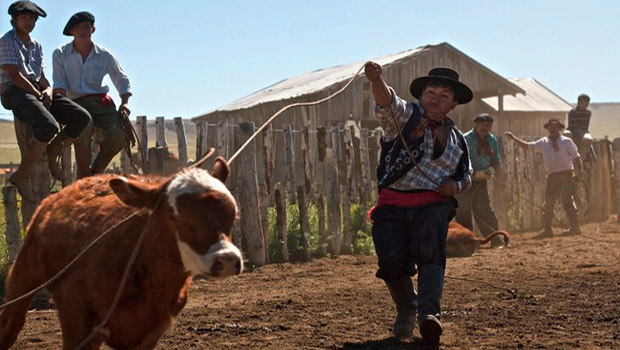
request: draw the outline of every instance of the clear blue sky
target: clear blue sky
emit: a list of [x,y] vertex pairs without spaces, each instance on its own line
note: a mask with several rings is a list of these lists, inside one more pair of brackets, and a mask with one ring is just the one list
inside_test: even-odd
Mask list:
[[[504,77],[534,77],[569,102],[574,102],[578,94],[587,92],[594,102],[620,102],[620,5],[618,1],[529,0],[513,1],[481,0],[427,1],[409,0],[387,1],[352,0],[288,0],[256,1],[224,0],[146,1],[124,0],[35,0],[49,15],[39,20],[32,36],[43,44],[47,64],[46,75],[52,77],[51,56],[53,49],[72,39],[62,35],[62,30],[69,17],[77,11],[88,10],[96,16],[94,40],[115,53],[132,80],[134,95],[130,101],[133,116],[139,115],[189,118],[216,108],[286,78],[326,67],[364,60],[426,45],[447,42]],[[0,29],[3,33],[10,29],[7,7],[12,1],[1,0]],[[112,97],[119,99],[114,89]]]

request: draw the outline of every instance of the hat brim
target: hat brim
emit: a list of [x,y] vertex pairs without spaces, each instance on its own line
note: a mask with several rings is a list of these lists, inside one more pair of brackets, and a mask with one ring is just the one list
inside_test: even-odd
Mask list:
[[413,96],[417,99],[419,99],[421,95],[423,90],[431,80],[436,81],[441,81],[446,83],[452,87],[454,91],[454,99],[460,104],[465,104],[469,102],[473,99],[473,93],[470,88],[466,85],[458,81],[452,79],[440,77],[435,77],[423,76],[425,77],[420,77],[413,80],[410,86],[410,91]]
[[559,122],[548,122],[542,126],[546,129],[548,129],[548,125],[549,126],[552,124],[557,124],[560,128],[561,129],[565,129],[565,125],[563,123]]

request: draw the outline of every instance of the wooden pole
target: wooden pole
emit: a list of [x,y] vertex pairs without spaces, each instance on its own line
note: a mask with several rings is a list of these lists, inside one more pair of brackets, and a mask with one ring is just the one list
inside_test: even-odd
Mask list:
[[267,191],[267,186],[264,184],[259,184],[259,207],[261,223],[263,234],[265,250],[265,261],[269,263],[269,241],[270,237],[269,233],[268,216],[269,199],[269,195]]
[[317,191],[316,198],[317,213],[318,219],[318,227],[319,243],[317,249],[317,256],[322,257],[326,256],[327,252],[327,245],[328,239],[326,230],[325,205],[324,197],[321,191]]
[[[199,120],[196,124],[197,137],[196,142],[196,153],[195,158],[197,162],[203,155],[207,152],[208,148],[208,138],[207,140],[208,132],[208,121],[204,120]],[[203,163],[204,164],[200,167],[207,170],[207,165]]]
[[620,138],[615,138],[612,143],[613,157],[615,167],[614,172],[615,170],[615,193],[616,207],[617,221],[620,222]]
[[181,117],[174,117],[174,123],[175,127],[177,136],[178,147],[178,151],[179,167],[181,168],[186,166],[188,162],[187,144],[186,137],[183,120]]
[[[239,193],[241,209],[241,230],[247,244],[247,255],[249,260],[256,265],[262,265],[266,264],[265,257],[264,235],[260,221],[260,213],[258,209],[258,185],[256,176],[257,172],[256,165],[256,149],[255,142],[251,142],[239,155],[238,164],[243,164],[243,172],[240,174]],[[252,136],[255,130],[254,123],[250,122],[241,122],[239,126],[241,142],[244,142]]]
[[121,173],[124,174],[131,174],[133,171],[130,159],[124,148],[121,152]]
[[295,163],[295,153],[293,141],[292,128],[290,124],[284,125],[286,158],[288,186],[289,204],[296,204],[295,196],[296,190]]
[[263,146],[263,150],[265,155],[264,159],[265,163],[265,180],[267,188],[268,193],[273,194],[275,163],[273,139],[273,131],[271,123],[264,131]]
[[[156,146],[162,147],[166,150],[164,151],[168,151],[168,147],[165,134],[165,120],[163,116],[157,116],[156,119],[155,128],[156,126]],[[167,152],[166,153],[167,156]]]
[[164,164],[166,148],[159,146],[157,147],[152,147],[148,149],[148,156],[150,160],[149,165],[148,173],[152,174],[163,175],[164,173]]
[[360,156],[361,166],[362,180],[363,198],[361,198],[362,201],[367,202],[370,200],[370,194],[372,190],[371,185],[371,174],[368,143],[369,135],[369,129],[363,128],[360,132]]
[[307,199],[305,195],[304,186],[297,186],[297,194],[299,214],[299,220],[301,231],[301,236],[300,238],[302,246],[302,261],[310,261],[311,257],[309,245],[308,235],[310,234],[308,213],[307,212]]
[[[140,164],[147,163],[147,165],[149,161],[148,156],[148,131],[147,120],[146,116],[138,116],[136,121],[137,131],[138,137],[141,148],[138,153],[138,159],[140,160]],[[142,169],[146,173],[147,169]]]
[[63,149],[62,156],[62,167],[64,178],[62,183],[62,187],[65,187],[69,185],[73,182],[72,165],[72,147],[68,146]]
[[228,160],[228,143],[229,124],[227,120],[221,120],[218,125],[218,141],[217,146],[218,154]]
[[312,163],[310,143],[309,130],[309,126],[304,126],[302,131],[301,150],[302,148],[304,167],[304,178],[305,192],[309,194],[312,192],[313,164]]
[[5,237],[8,249],[9,258],[8,261],[9,265],[13,262],[21,246],[22,242],[18,212],[17,197],[17,188],[13,186],[6,186],[2,188],[3,198],[3,202],[5,214],[6,226]]
[[277,249],[278,258],[277,260],[281,262],[289,262],[289,257],[287,243],[287,229],[286,225],[287,219],[285,194],[283,192],[281,183],[276,183],[274,190],[275,203],[276,211],[276,227],[278,243],[278,251]]
[[330,252],[333,256],[337,256],[340,254],[341,242],[341,216],[340,191],[337,162],[335,152],[331,147],[326,150],[325,164],[326,178],[326,184],[325,188],[327,196],[328,233],[331,237],[330,244]]

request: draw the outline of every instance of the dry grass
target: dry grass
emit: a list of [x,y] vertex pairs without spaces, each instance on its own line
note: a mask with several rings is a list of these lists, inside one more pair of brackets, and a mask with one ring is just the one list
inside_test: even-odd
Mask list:
[[[0,164],[4,164],[13,163],[18,164],[21,160],[20,152],[18,147],[12,120],[4,120],[0,119]],[[188,120],[184,120],[188,151],[188,158],[191,159],[195,158],[196,146],[196,128],[194,124]],[[176,154],[178,147],[177,136],[171,119],[166,124],[165,134],[169,149]],[[149,122],[148,129],[149,147],[155,146],[155,125],[154,120]],[[112,163],[120,164],[120,157],[117,156]]]

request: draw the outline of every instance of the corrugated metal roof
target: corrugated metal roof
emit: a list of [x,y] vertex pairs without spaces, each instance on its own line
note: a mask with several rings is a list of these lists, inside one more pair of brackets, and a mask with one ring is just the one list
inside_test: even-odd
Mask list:
[[[366,61],[359,61],[352,63],[318,70],[305,74],[285,79],[279,82],[267,87],[247,96],[232,102],[217,109],[217,111],[231,111],[241,109],[249,108],[259,104],[289,99],[322,91],[327,87],[343,82],[348,81],[353,75]],[[427,48],[423,47],[373,59],[372,60],[384,66],[403,58],[416,54],[425,50]]]
[[[573,109],[571,105],[535,79],[533,78],[508,78],[509,81],[526,91],[526,94],[518,94],[514,96],[504,95],[504,111],[522,111],[526,112],[530,111],[549,112],[567,112]],[[498,109],[498,97],[489,97],[481,100],[497,111]]]

